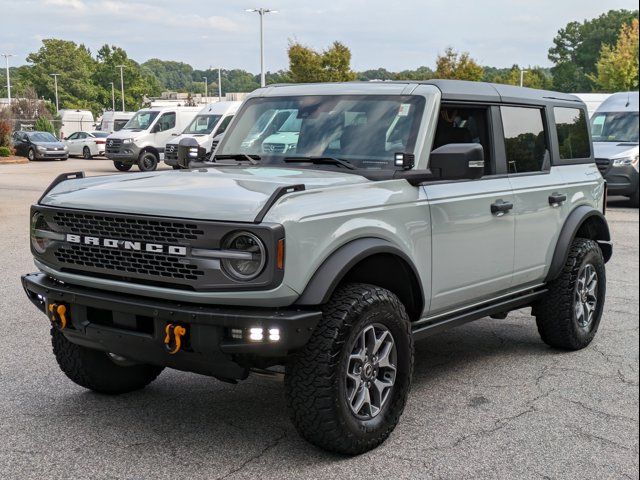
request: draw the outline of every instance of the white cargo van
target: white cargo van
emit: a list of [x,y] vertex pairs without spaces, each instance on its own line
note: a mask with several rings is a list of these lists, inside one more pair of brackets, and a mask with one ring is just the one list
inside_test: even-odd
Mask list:
[[108,111],[104,111],[98,130],[108,133],[112,133],[121,130],[126,124],[135,114],[137,112],[128,112]]
[[206,152],[205,157],[197,160],[205,160],[209,158],[217,144],[213,139],[225,131],[242,102],[237,101],[231,102],[223,101],[209,104],[198,113],[181,135],[171,139],[167,144],[164,153],[164,162],[175,169],[179,169],[178,160],[178,143],[184,138],[190,137],[195,139],[198,143]]
[[61,118],[60,138],[63,139],[74,132],[83,131],[93,131],[94,129],[95,120],[91,111],[85,110],[61,109],[58,113]]
[[141,171],[151,171],[156,169],[162,153],[167,142],[172,138],[179,135],[192,120],[201,109],[200,107],[161,107],[140,109],[127,123],[123,128],[107,137],[106,146],[106,157],[113,161],[116,169],[120,171],[128,171],[136,163]]

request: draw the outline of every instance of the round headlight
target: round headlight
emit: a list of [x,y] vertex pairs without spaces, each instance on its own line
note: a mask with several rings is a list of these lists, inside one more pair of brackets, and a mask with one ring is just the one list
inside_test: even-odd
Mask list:
[[222,266],[226,273],[237,280],[250,280],[258,276],[262,271],[266,263],[266,251],[263,243],[255,234],[242,231],[233,233],[223,241],[223,247],[225,250],[234,251],[239,253],[238,258],[226,258],[222,259]]
[[53,240],[39,236],[38,237],[37,231],[49,231],[50,228],[43,214],[37,211],[32,217],[31,222],[31,243],[35,251],[39,253],[44,253]]

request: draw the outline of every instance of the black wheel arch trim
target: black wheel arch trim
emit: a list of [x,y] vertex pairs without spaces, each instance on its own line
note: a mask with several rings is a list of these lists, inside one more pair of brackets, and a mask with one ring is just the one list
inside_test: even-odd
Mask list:
[[296,302],[297,305],[321,305],[328,302],[334,291],[351,269],[363,260],[377,254],[389,254],[400,258],[411,269],[417,283],[419,298],[415,299],[420,303],[420,308],[424,307],[424,295],[420,276],[413,262],[405,252],[387,240],[373,237],[355,239],[343,245],[330,254],[316,271]]
[[591,218],[595,218],[597,227],[596,238],[593,238],[599,245],[604,257],[605,263],[609,261],[613,253],[613,246],[611,243],[611,237],[607,221],[603,213],[593,207],[586,205],[582,205],[577,207],[570,213],[565,222],[560,233],[546,280],[547,282],[555,279],[560,273],[567,259],[572,242],[576,237],[581,227]]

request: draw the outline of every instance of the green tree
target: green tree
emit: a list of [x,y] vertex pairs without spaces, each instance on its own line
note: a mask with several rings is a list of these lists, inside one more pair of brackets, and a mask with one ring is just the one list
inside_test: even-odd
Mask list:
[[452,47],[448,47],[442,55],[438,55],[436,62],[436,68],[435,77],[441,79],[452,79],[478,81],[482,79],[484,71],[482,67],[475,62],[470,56],[468,52],[458,53]]
[[591,91],[593,83],[588,76],[596,73],[596,65],[603,45],[613,45],[616,41],[622,24],[629,24],[634,18],[638,18],[638,10],[633,11],[625,10],[611,10],[596,18],[581,22],[571,22],[561,29],[553,40],[554,45],[549,49],[548,56],[555,66],[552,70],[554,79],[553,86],[556,90],[565,91]]
[[53,102],[55,98],[54,78],[50,74],[54,73],[58,74],[58,95],[60,108],[87,108],[95,111],[100,110],[101,106],[99,102],[99,88],[92,81],[92,76],[96,63],[88,48],[70,41],[54,39],[45,39],[41,48],[36,52],[28,55],[27,63],[31,66],[20,74],[20,83],[29,85],[36,89],[39,95]]
[[600,58],[596,66],[598,74],[588,76],[598,87],[608,92],[637,90],[639,86],[639,21],[635,18],[631,24],[622,27],[615,47],[603,45]]
[[183,92],[192,91],[194,87],[194,83],[199,84],[203,82],[202,76],[196,76],[193,68],[186,63],[173,61],[167,61],[154,58],[145,62],[141,65],[143,72],[154,76],[161,87],[167,90]]
[[47,118],[43,116],[39,116],[36,120],[34,124],[34,130],[39,131],[48,132],[52,134],[56,134],[54,132],[54,127],[51,121]]
[[334,42],[331,47],[321,52],[316,51],[299,43],[290,42],[288,52],[291,76],[292,81],[299,83],[322,82],[338,82],[355,80],[356,74],[350,69],[351,53],[348,47],[339,42]]
[[[505,69],[485,68],[483,80],[489,82],[513,85],[520,85],[520,77],[521,67],[516,64],[509,68]],[[552,78],[548,70],[541,67],[532,67],[530,66],[525,69],[523,80],[523,86],[531,88],[542,89],[548,89],[552,88]]]

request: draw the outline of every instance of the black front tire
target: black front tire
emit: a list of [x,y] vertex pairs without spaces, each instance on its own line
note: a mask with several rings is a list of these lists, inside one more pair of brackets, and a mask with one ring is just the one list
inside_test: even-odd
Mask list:
[[638,208],[640,203],[640,191],[636,191],[634,194],[629,197],[630,201],[632,207]]
[[132,166],[131,164],[126,164],[122,162],[116,161],[114,161],[114,167],[119,171],[125,172],[131,170]]
[[121,366],[115,363],[106,352],[91,349],[71,343],[57,328],[51,328],[53,352],[63,373],[76,384],[96,392],[113,395],[127,393],[141,389],[156,379],[164,368],[156,366],[135,364],[128,366]]
[[159,157],[154,153],[149,151],[145,151],[140,154],[138,161],[138,166],[140,171],[147,172],[156,170],[159,162]]
[[36,154],[34,149],[32,148],[31,147],[28,151],[27,156],[28,160],[31,161],[35,161],[36,159]]
[[[294,355],[287,367],[285,378],[285,386],[288,408],[292,422],[301,436],[311,443],[322,449],[346,455],[357,455],[375,448],[387,439],[396,426],[403,411],[410,387],[414,353],[410,322],[404,307],[397,297],[387,290],[375,286],[363,284],[350,284],[338,289],[323,310],[324,315],[306,346]],[[395,382],[379,412],[370,419],[354,414],[348,398],[347,375],[354,339],[366,329],[376,325],[390,331],[396,346],[396,369]]]
[[[606,291],[606,273],[604,259],[597,242],[582,238],[575,238],[572,243],[567,260],[558,278],[548,284],[548,293],[533,305],[533,313],[536,317],[537,327],[543,341],[552,347],[565,350],[579,350],[589,345],[597,332],[601,319],[604,306]],[[581,319],[578,315],[577,303],[580,297],[580,279],[582,274],[590,265],[597,277],[597,291],[593,296],[596,300],[592,318],[586,325],[581,325]],[[580,315],[588,315],[583,311]]]
[[182,167],[178,165],[174,165],[173,164],[172,169],[177,170],[181,170],[182,168]]

